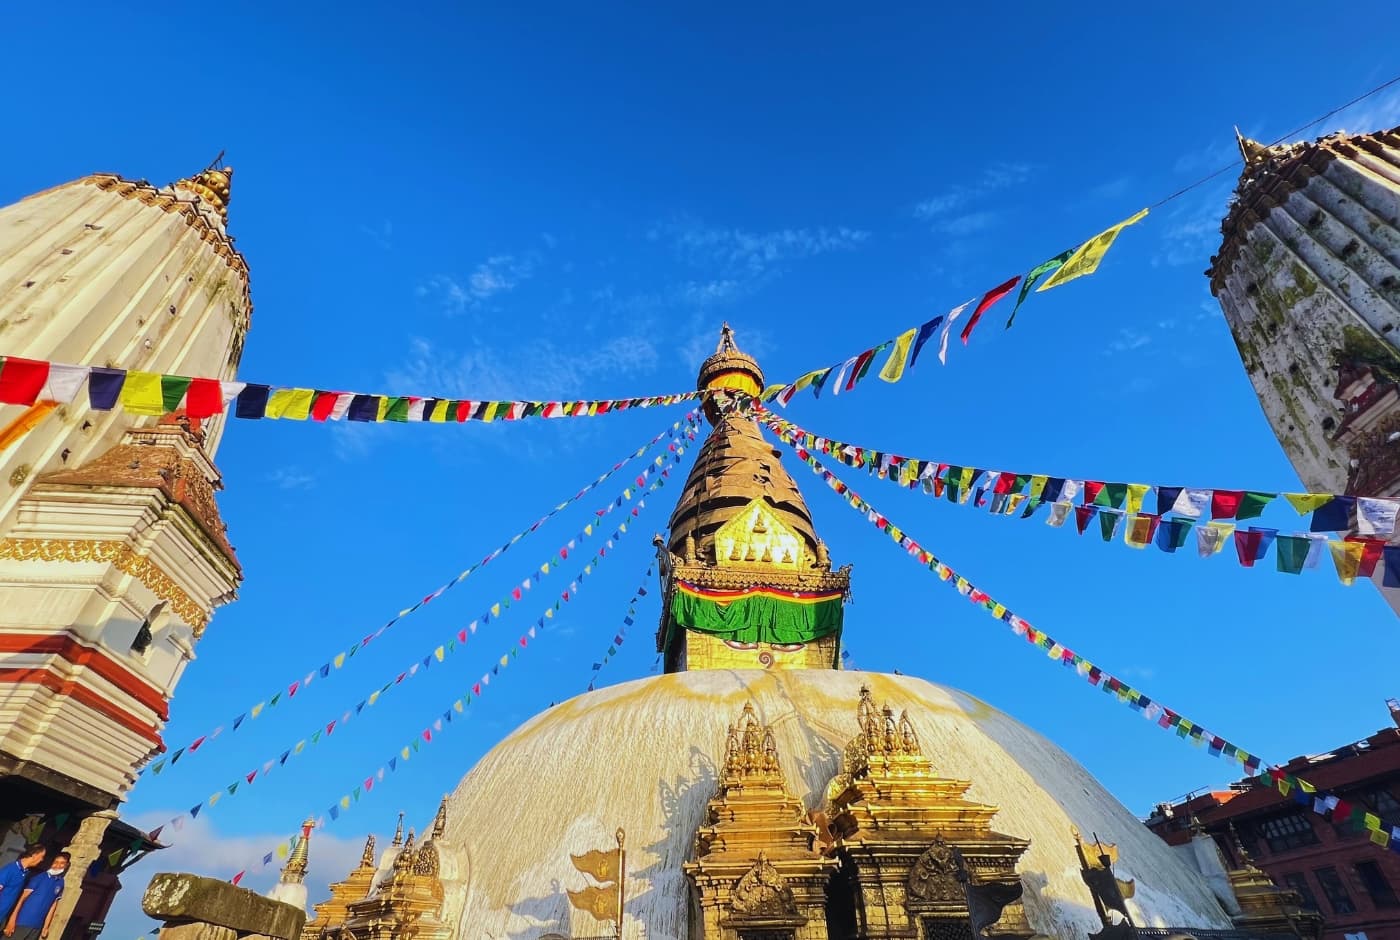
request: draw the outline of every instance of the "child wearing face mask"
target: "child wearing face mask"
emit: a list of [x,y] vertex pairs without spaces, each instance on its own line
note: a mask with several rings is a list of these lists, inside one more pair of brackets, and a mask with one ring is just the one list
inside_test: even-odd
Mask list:
[[45,872],[32,876],[25,885],[16,908],[6,925],[5,936],[14,940],[47,940],[50,926],[59,900],[62,896],[64,881],[70,858],[69,853],[61,852],[54,856]]

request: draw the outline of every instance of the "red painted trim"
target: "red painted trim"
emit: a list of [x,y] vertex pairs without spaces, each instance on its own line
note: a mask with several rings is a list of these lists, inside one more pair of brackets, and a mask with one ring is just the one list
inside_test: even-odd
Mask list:
[[22,653],[56,655],[74,665],[88,668],[152,711],[163,721],[168,719],[168,703],[159,689],[140,677],[103,650],[82,644],[71,637],[59,634],[38,635],[32,634],[0,633],[0,653]]
[[0,684],[37,684],[70,698],[97,711],[123,727],[139,735],[158,747],[163,747],[163,742],[155,726],[136,717],[107,700],[97,693],[71,680],[62,679],[46,668],[0,670]]

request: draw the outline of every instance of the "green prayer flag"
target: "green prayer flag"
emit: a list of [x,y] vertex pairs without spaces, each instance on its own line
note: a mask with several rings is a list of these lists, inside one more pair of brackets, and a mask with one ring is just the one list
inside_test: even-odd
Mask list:
[[162,375],[160,380],[163,405],[166,413],[178,410],[192,379],[187,377],[171,375]]
[[385,418],[388,421],[405,422],[409,420],[409,403],[407,397],[395,397],[391,399]]
[[1121,514],[1113,512],[1099,512],[1098,516],[1101,528],[1101,533],[1104,541],[1113,541],[1118,525],[1122,518]]
[[1276,498],[1277,494],[1251,491],[1247,491],[1242,499],[1236,514],[1237,520],[1242,520],[1259,517],[1269,502]]
[[1280,535],[1275,539],[1277,570],[1282,572],[1297,574],[1301,573],[1311,546],[1311,540],[1303,536],[1286,536]]
[[1019,294],[1005,328],[1010,330],[1020,307],[1036,283],[1047,274],[1060,268],[1070,257],[1077,250],[1077,246],[1066,250],[1060,254],[1039,264],[1029,272],[1023,278]]
[[1105,483],[1100,495],[1106,495],[1108,502],[1106,504],[1114,508],[1122,508],[1128,489],[1128,484],[1120,483]]

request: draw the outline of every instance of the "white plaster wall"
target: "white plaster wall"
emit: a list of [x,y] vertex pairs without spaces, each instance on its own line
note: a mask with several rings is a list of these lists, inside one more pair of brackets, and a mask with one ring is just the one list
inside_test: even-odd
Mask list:
[[716,788],[726,728],[751,698],[762,721],[773,725],[788,784],[809,807],[818,805],[853,735],[860,685],[869,683],[877,701],[908,712],[938,773],[974,781],[968,797],[1001,806],[994,829],[1032,840],[1022,864],[1027,916],[1039,934],[1082,938],[1100,926],[1081,878],[1070,826],[1121,845],[1120,877],[1137,879],[1134,914],[1143,925],[1228,928],[1231,924],[1206,883],[1071,758],[1041,736],[967,695],[914,678],[855,672],[754,670],[679,673],[639,680],[585,694],[540,713],[491,750],[463,780],[450,799],[443,849],[447,915],[462,937],[527,940],[555,931],[575,935],[606,935],[607,927],[571,909],[564,891],[584,884],[567,855],[610,846],[618,825],[628,832],[627,939],[678,940],[688,937],[689,888],[680,864],[691,857],[694,833]]

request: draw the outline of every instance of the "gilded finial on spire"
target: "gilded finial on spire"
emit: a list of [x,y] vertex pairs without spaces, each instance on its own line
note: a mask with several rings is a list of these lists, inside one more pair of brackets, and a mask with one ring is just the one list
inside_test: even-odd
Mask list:
[[1245,137],[1236,125],[1235,132],[1239,149],[1246,168],[1251,168],[1268,160],[1270,156],[1270,148],[1252,139]]
[[174,186],[198,197],[200,201],[214,210],[223,222],[227,222],[228,206],[231,195],[231,179],[234,171],[230,165],[218,170],[212,165],[192,177],[177,181]]
[[737,352],[738,348],[734,340],[734,335],[732,329],[726,321],[722,325],[720,340],[716,349],[716,353]]
[[432,829],[432,839],[436,840],[442,837],[445,832],[447,817],[447,810],[448,796],[444,795],[438,809]]
[[398,816],[398,820],[396,830],[391,845],[397,847],[403,845],[404,833],[403,825],[404,821],[404,813],[401,811]]
[[309,844],[310,834],[315,825],[315,821],[312,817],[303,822],[301,834],[293,847],[286,863],[282,870],[280,882],[288,884],[297,884],[302,883],[307,871],[309,856]]
[[376,842],[376,837],[372,834],[368,834],[359,866],[363,869],[375,867],[374,858],[374,853]]

